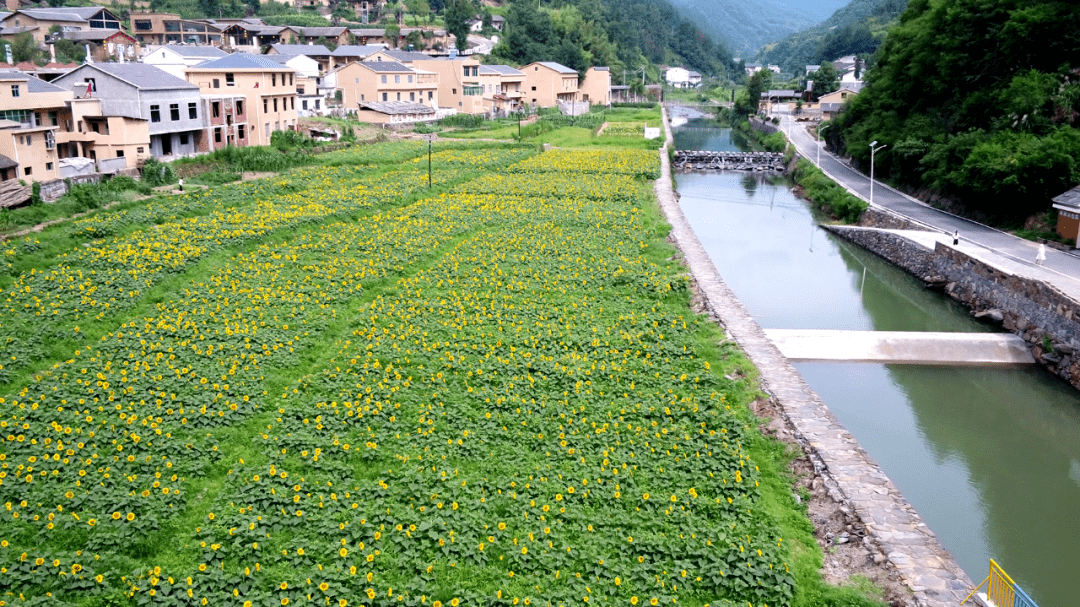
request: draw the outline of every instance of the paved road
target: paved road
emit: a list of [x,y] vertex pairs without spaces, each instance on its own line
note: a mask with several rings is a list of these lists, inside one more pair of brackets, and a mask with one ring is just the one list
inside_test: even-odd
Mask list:
[[[914,220],[948,234],[959,231],[961,242],[985,248],[988,253],[1002,257],[1009,262],[1010,269],[1051,283],[1075,297],[1080,296],[1080,256],[1047,248],[1047,258],[1043,268],[1034,264],[1038,248],[1037,244],[980,224],[933,208],[876,181],[874,185],[873,202]],[[852,168],[827,151],[821,150],[820,167],[836,180],[866,200],[870,198],[870,181],[868,177]],[[818,144],[805,129],[806,123],[795,122],[787,112],[777,111],[782,127],[801,154],[812,162],[816,162]]]
[[489,55],[495,44],[495,43],[490,39],[475,35],[468,35],[469,49],[470,54],[476,54]]

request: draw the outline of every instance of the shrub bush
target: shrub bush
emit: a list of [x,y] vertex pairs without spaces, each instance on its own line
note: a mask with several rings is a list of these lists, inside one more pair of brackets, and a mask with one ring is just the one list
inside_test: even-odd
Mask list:
[[851,194],[841,186],[828,177],[816,167],[805,159],[801,159],[797,164],[793,176],[798,184],[803,187],[806,198],[810,200],[835,218],[846,223],[856,223],[869,205],[864,201]]
[[171,184],[177,182],[177,178],[172,168],[169,164],[162,163],[152,157],[145,161],[142,171],[142,181],[146,184],[152,187],[156,187]]

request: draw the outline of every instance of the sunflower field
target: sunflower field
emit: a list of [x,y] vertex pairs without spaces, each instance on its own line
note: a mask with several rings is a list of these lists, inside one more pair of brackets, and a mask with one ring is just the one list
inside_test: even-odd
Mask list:
[[[762,473],[746,446],[754,429],[730,379],[702,349],[703,318],[688,311],[688,278],[666,258],[650,188],[661,167],[655,150],[550,151],[511,146],[438,148],[432,157],[432,189],[428,189],[426,145],[381,144],[334,153],[326,165],[88,216],[66,228],[85,245],[6,280],[0,298],[0,605],[229,605],[265,607],[288,605],[739,605],[757,607],[790,605],[795,591],[790,548],[773,513],[762,505]],[[6,243],[5,257],[36,254],[30,240]]]

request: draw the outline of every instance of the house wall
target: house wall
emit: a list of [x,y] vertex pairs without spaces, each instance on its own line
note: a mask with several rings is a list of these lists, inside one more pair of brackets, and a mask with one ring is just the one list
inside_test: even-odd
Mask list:
[[30,32],[34,40],[39,44],[45,44],[45,38],[49,35],[49,30],[52,25],[58,25],[69,30],[85,30],[90,29],[87,21],[39,20],[21,13],[16,13],[11,15],[0,22],[0,25],[7,27],[34,27],[38,28]]
[[0,132],[0,153],[18,162],[17,178],[29,181],[42,181],[59,178],[55,142],[51,149],[47,145],[47,132],[51,133],[53,129],[40,127],[33,129],[5,129]]
[[576,74],[562,74],[545,66],[533,64],[520,69],[525,73],[524,94],[523,101],[531,105],[542,107],[555,107],[560,99],[572,101],[577,99],[578,87],[578,78]]
[[1071,238],[1080,243],[1080,217],[1075,212],[1059,211],[1056,229],[1057,233],[1064,238]]
[[437,75],[438,89],[438,96],[442,107],[457,109],[458,113],[477,114],[485,113],[488,109],[484,103],[484,94],[465,95],[466,86],[475,87],[480,87],[480,76],[465,75],[465,69],[469,68],[471,74],[472,70],[477,70],[479,66],[479,61],[472,59],[456,59],[454,60],[420,60],[412,62],[415,68],[426,71],[433,72]]
[[[352,63],[337,72],[338,89],[342,91],[342,101],[346,106],[355,107],[362,101],[383,101],[383,94],[387,95],[385,101],[411,101],[438,108],[440,99],[440,88],[435,74],[397,72],[377,73],[358,63]],[[395,76],[399,77],[400,82],[395,82]],[[383,76],[387,77],[386,82],[382,82]],[[410,94],[415,95],[415,99],[410,98]],[[413,82],[408,82],[411,75]]]
[[[295,73],[289,68],[270,70],[202,70],[194,68],[187,72],[188,81],[197,84],[203,92],[211,94],[227,94],[244,95],[250,145],[269,145],[272,131],[296,129],[297,117]],[[232,73],[234,82],[232,86],[227,85],[226,73]],[[214,87],[215,78],[219,86]],[[274,100],[278,103],[275,110]]]
[[598,70],[591,68],[586,72],[584,80],[579,84],[579,96],[580,100],[589,102],[592,104],[607,105],[611,105],[611,74],[609,70]]

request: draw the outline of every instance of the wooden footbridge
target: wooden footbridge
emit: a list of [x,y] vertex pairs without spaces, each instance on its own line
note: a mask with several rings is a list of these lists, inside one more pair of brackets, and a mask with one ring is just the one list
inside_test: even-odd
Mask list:
[[761,152],[725,152],[677,150],[674,154],[674,160],[673,164],[676,169],[689,170],[733,170],[756,171],[783,171],[783,155],[779,153]]

